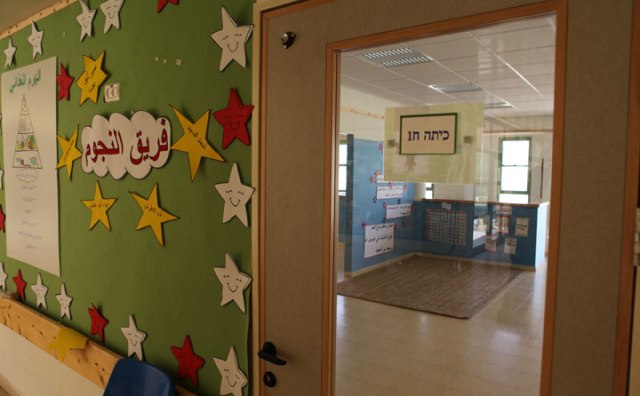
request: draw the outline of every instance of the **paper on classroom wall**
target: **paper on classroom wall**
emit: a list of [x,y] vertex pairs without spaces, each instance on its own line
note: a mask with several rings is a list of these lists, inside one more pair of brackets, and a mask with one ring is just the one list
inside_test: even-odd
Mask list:
[[58,85],[58,101],[63,99],[70,100],[70,88],[74,80],[74,77],[70,76],[65,66],[61,62],[60,67],[60,74],[58,74],[56,78]]
[[159,206],[158,191],[158,185],[156,184],[153,188],[148,199],[146,199],[139,195],[134,193],[130,193],[139,206],[143,213],[135,230],[140,230],[151,226],[151,228],[161,246],[164,246],[164,241],[162,224],[166,222],[175,220],[178,218]]
[[101,10],[105,16],[105,21],[103,33],[107,33],[112,26],[116,28],[116,29],[120,29],[120,18],[119,14],[123,4],[125,0],[107,0],[100,5]]
[[87,337],[67,327],[61,327],[54,340],[48,346],[48,348],[55,351],[58,358],[63,363],[68,352],[72,349],[84,349],[87,341]]
[[486,237],[485,246],[485,250],[491,252],[497,252],[497,237],[492,237],[491,235],[487,235]]
[[111,230],[109,218],[107,213],[116,201],[116,198],[104,198],[98,181],[96,181],[94,200],[82,200],[82,203],[90,210],[91,214],[89,230],[93,229],[98,222],[102,223],[107,230]]
[[146,334],[138,329],[133,316],[129,314],[129,323],[128,327],[121,328],[121,331],[128,343],[128,350],[127,357],[131,357],[134,353],[139,360],[143,360],[142,342],[146,339]]
[[510,237],[506,237],[505,239],[504,248],[504,253],[507,254],[513,255],[517,253],[517,238]]
[[225,268],[214,267],[214,271],[222,286],[222,296],[220,304],[222,307],[232,301],[236,303],[242,313],[245,313],[245,309],[244,290],[248,287],[251,282],[251,277],[248,275],[240,271],[230,255],[225,253]]
[[529,229],[529,221],[530,219],[526,217],[516,217],[515,226],[515,235],[518,236],[528,237]]
[[3,149],[4,158],[6,207],[8,212],[13,213],[7,220],[7,255],[11,257],[56,275],[60,275],[59,258],[58,189],[56,166],[57,162],[56,132],[57,128],[56,107],[56,57],[3,73],[1,80],[1,98],[3,117],[4,142]]
[[61,285],[61,290],[60,294],[56,295],[56,299],[58,300],[60,307],[60,317],[64,319],[65,315],[68,319],[71,319],[70,305],[71,305],[73,298],[66,293],[66,288],[64,282]]
[[239,369],[236,352],[234,347],[230,347],[226,361],[216,357],[212,358],[221,376],[220,389],[220,395],[225,395],[242,396],[242,389],[247,385],[248,381],[244,373]]
[[253,25],[237,25],[228,12],[225,7],[221,7],[222,23],[222,29],[212,34],[211,38],[219,45],[222,50],[221,60],[219,66],[219,71],[223,71],[231,61],[235,60],[242,68],[246,67],[246,45],[251,35],[253,29]]
[[28,38],[28,42],[32,45],[32,58],[35,59],[38,54],[42,55],[42,41],[44,33],[43,31],[38,31],[37,26],[36,28],[35,22],[32,21],[31,26],[31,34]]
[[214,186],[224,201],[223,217],[222,222],[227,223],[236,216],[244,226],[248,227],[247,211],[246,207],[255,190],[252,186],[242,184],[238,168],[238,164],[234,163],[227,183],[219,183]]
[[206,111],[196,122],[192,122],[177,109],[172,107],[172,109],[177,117],[183,130],[183,135],[170,148],[188,153],[190,176],[193,183],[203,157],[222,162],[225,161],[216,150],[214,150],[207,140],[207,134],[210,111]]
[[33,291],[37,298],[36,307],[43,306],[46,310],[47,306],[46,299],[46,295],[48,291],[48,287],[43,284],[41,274],[38,274],[36,284],[31,286],[32,291]]
[[189,335],[186,335],[184,339],[182,347],[173,346],[170,348],[172,353],[178,362],[178,370],[177,377],[178,379],[187,378],[197,387],[199,386],[198,370],[204,365],[205,361],[201,356],[197,355],[193,349],[192,343]]
[[96,10],[90,9],[86,3],[82,0],[77,0],[80,4],[82,9],[82,13],[77,16],[76,19],[81,28],[80,37],[80,42],[87,36],[92,36],[92,26],[93,20],[95,16]]
[[384,185],[376,187],[376,199],[389,199],[402,198],[405,190],[403,185]]
[[122,114],[114,113],[108,119],[100,115],[94,115],[92,125],[84,127],[81,134],[82,168],[85,173],[94,173],[101,177],[109,174],[115,179],[120,179],[127,173],[137,179],[145,178],[152,168],[159,168],[166,164],[170,155],[171,145],[171,125],[168,119],[164,117],[155,118],[152,114],[142,111],[138,111],[132,115],[130,120]]
[[10,36],[7,48],[4,50],[5,58],[6,58],[4,66],[5,69],[11,66],[14,62],[14,56],[16,52],[16,48],[17,47],[13,46],[12,39]]
[[385,224],[367,225],[365,226],[364,243],[364,258],[367,258],[393,251],[394,249],[394,223],[383,223]]
[[411,211],[412,203],[407,203],[405,204],[387,205],[386,210],[386,218],[389,219],[411,216]]
[[62,153],[56,167],[58,169],[62,167],[66,167],[69,179],[71,179],[73,166],[73,162],[82,156],[81,152],[77,149],[76,145],[78,132],[77,126],[69,140],[66,140],[63,136],[57,135],[58,142],[62,151]]
[[2,262],[0,262],[0,287],[1,289],[6,291],[7,289],[6,284],[6,280],[8,276],[4,269],[4,263]]
[[84,67],[85,69],[83,73],[77,78],[76,85],[81,89],[80,106],[88,99],[91,99],[92,102],[97,103],[99,89],[108,76],[102,69],[104,60],[105,52],[103,51],[95,60],[88,56],[83,56]]

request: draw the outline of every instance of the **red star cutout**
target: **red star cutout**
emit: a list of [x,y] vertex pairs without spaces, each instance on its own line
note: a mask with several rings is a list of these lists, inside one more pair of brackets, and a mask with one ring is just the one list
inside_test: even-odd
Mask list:
[[62,100],[64,98],[69,101],[70,97],[70,88],[74,79],[73,77],[69,75],[66,69],[61,62],[60,67],[60,74],[57,75],[56,79],[59,87],[58,94],[58,100]]
[[5,225],[6,216],[1,205],[0,206],[0,230],[4,232],[6,232]]
[[25,295],[25,289],[27,284],[23,278],[20,270],[18,270],[18,275],[12,278],[16,286],[18,295],[21,300],[24,301],[26,300]]
[[109,322],[99,311],[92,303],[92,307],[88,309],[89,315],[91,319],[91,329],[90,331],[91,335],[98,335],[102,343],[104,343],[104,329]]
[[177,5],[179,4],[179,0],[158,0],[157,5],[157,11],[158,13],[162,11],[163,9],[169,2],[175,5]]
[[174,346],[171,347],[171,351],[179,363],[178,370],[178,379],[185,378],[189,378],[193,384],[197,387],[199,386],[197,371],[199,369],[204,365],[205,360],[193,351],[191,340],[189,335],[186,335],[183,344],[181,348]]
[[214,113],[214,117],[223,127],[223,134],[222,149],[226,149],[236,138],[246,145],[250,144],[246,123],[251,115],[254,105],[242,105],[237,93],[234,89],[230,89],[230,93],[227,107]]

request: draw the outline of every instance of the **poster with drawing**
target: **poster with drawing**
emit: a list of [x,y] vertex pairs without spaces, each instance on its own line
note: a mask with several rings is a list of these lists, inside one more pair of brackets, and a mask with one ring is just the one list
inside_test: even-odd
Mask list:
[[19,260],[56,275],[60,275],[59,257],[57,163],[56,132],[56,57],[3,73],[1,78],[2,128],[4,132],[3,152],[4,158],[7,222],[7,256]]
[[384,224],[368,225],[365,226],[364,242],[364,258],[367,258],[393,251],[394,247],[394,223],[382,223]]

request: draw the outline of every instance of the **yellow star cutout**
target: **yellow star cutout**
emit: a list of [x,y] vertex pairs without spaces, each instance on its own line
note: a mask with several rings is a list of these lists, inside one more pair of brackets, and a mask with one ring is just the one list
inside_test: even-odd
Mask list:
[[99,221],[109,230],[111,230],[107,212],[115,202],[117,198],[103,198],[100,186],[98,182],[96,182],[96,186],[94,200],[83,200],[82,202],[91,212],[91,219],[89,229],[90,231]]
[[84,349],[87,341],[87,337],[69,328],[62,327],[59,331],[54,341],[49,344],[48,348],[55,351],[58,358],[61,362],[63,362],[68,352],[72,349]]
[[88,99],[90,99],[95,103],[97,103],[97,98],[100,87],[107,77],[106,73],[102,69],[102,65],[104,58],[105,52],[103,51],[98,58],[94,60],[88,56],[83,56],[84,60],[85,71],[81,74],[76,83],[81,90],[80,106]]
[[58,162],[56,169],[66,166],[67,168],[68,177],[71,179],[72,174],[73,162],[74,161],[82,156],[82,154],[76,147],[77,136],[78,132],[77,126],[71,138],[67,141],[63,136],[57,135],[58,142],[62,150],[62,154]]
[[224,162],[222,156],[211,147],[206,138],[210,112],[209,110],[201,116],[194,124],[172,106],[172,109],[178,118],[183,130],[184,135],[170,148],[188,153],[190,173],[192,182],[194,181],[202,157]]
[[161,246],[164,246],[162,224],[165,222],[174,220],[178,218],[167,212],[159,206],[158,201],[157,183],[153,189],[148,199],[146,199],[134,193],[130,193],[142,210],[142,216],[136,228],[138,230],[148,227],[151,227]]

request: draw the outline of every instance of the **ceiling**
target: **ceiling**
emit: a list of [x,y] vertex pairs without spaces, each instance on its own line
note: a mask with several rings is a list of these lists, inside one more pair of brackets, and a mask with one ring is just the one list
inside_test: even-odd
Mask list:
[[15,24],[21,22],[53,4],[58,2],[55,0],[0,0],[0,32],[3,32]]
[[[344,52],[341,61],[341,82],[343,86],[405,106],[419,106],[444,103],[469,102],[483,102],[485,106],[485,117],[494,118],[551,115],[553,111],[553,98],[555,54],[555,16],[545,16],[491,26],[485,28],[372,48]],[[425,56],[433,60],[426,63],[389,67],[382,66],[379,62],[390,59],[408,63]],[[446,84],[458,90],[473,90],[469,92],[444,92],[429,88],[433,84]],[[390,56],[371,55],[372,51],[390,51]],[[401,48],[410,48],[411,54],[397,55]]]

